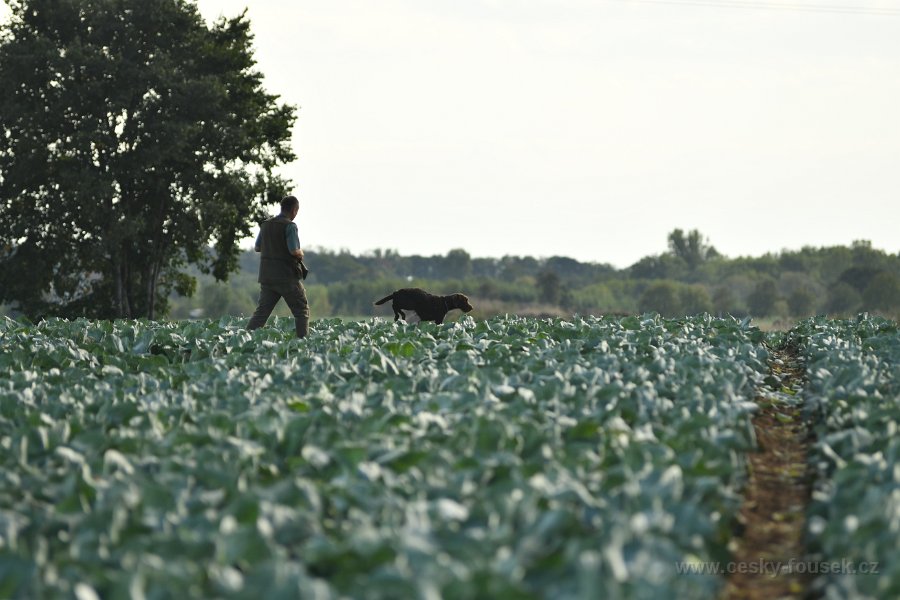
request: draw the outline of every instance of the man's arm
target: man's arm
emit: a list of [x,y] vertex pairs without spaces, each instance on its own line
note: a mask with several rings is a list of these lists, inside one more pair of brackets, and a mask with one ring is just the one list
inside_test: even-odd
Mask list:
[[255,252],[260,253],[261,251],[261,229],[260,232],[256,238],[254,248]]
[[289,252],[298,259],[302,260],[304,256],[303,250],[300,247],[297,225],[294,223],[290,223],[285,230],[286,238]]

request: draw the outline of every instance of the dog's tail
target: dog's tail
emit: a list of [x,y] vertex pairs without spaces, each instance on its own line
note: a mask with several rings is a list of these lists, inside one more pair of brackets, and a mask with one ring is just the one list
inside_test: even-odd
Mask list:
[[379,300],[374,303],[376,305],[381,305],[387,302],[388,301],[393,299],[393,293]]

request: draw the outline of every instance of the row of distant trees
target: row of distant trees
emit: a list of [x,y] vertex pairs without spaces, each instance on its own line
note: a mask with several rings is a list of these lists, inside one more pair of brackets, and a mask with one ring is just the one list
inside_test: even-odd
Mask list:
[[[706,244],[681,246],[676,242],[682,239],[703,240],[699,231],[684,233],[677,230],[670,234],[668,250],[623,269],[561,257],[538,258],[532,257],[473,258],[461,248],[436,256],[404,256],[394,251],[380,250],[363,255],[321,250],[307,252],[307,262],[312,270],[307,285],[314,317],[389,315],[371,302],[398,287],[420,286],[438,293],[464,292],[472,297],[478,317],[507,312],[532,315],[627,314],[654,311],[670,317],[703,312],[740,316],[796,318],[817,314],[848,315],[860,311],[878,312],[892,316],[900,315],[900,256],[888,254],[860,241],[850,247],[806,248],[753,258],[726,258]],[[252,313],[258,291],[256,280],[258,256],[249,251],[240,258],[240,269],[226,285],[206,276],[193,297],[172,297],[173,317],[236,315]],[[666,269],[662,272],[648,272],[648,265]],[[685,250],[698,260],[691,262],[682,255]]]

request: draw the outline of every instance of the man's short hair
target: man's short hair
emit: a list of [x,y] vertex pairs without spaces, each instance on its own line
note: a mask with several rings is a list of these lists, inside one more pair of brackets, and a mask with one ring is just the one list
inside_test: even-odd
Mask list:
[[298,198],[292,195],[284,197],[281,201],[281,212],[286,213],[295,208],[299,208],[299,202]]

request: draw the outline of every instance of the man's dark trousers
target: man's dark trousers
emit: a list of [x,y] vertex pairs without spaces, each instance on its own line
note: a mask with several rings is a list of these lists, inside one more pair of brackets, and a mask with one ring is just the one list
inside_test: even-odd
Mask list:
[[302,338],[307,336],[309,324],[309,308],[304,286],[298,281],[285,281],[276,283],[261,283],[259,300],[258,305],[248,324],[248,330],[254,330],[263,326],[266,322],[280,298],[284,298],[294,317],[297,337]]

